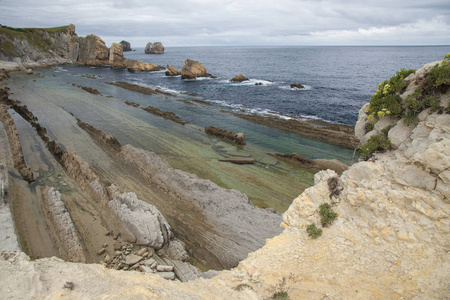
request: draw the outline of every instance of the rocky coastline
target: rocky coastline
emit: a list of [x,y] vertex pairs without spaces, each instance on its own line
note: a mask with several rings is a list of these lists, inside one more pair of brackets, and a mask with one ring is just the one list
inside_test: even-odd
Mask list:
[[234,113],[235,116],[253,122],[275,128],[291,132],[310,138],[322,141],[331,144],[351,149],[354,149],[358,146],[359,142],[354,133],[354,128],[353,126],[331,123],[320,120],[293,117],[289,117],[289,119],[272,116],[264,116],[256,114],[250,114]]
[[[300,120],[237,114],[241,118],[349,148],[366,148],[375,136],[385,135],[390,144],[382,154],[378,148],[365,159],[349,167],[331,161],[309,160],[297,154],[271,154],[276,158],[299,164],[316,171],[313,185],[295,199],[283,216],[272,210],[255,207],[244,193],[222,188],[210,181],[172,167],[155,153],[129,144],[122,146],[115,137],[73,117],[77,132],[95,143],[115,165],[116,177],[109,177],[99,167],[89,163],[76,153],[67,151],[39,121],[27,106],[9,98],[9,88],[0,88],[1,102],[0,119],[3,125],[2,145],[11,157],[10,168],[15,168],[27,182],[33,181],[33,171],[26,165],[18,131],[9,111],[14,111],[32,127],[75,188],[83,192],[76,201],[49,185],[38,187],[42,207],[51,236],[60,256],[70,262],[54,257],[33,260],[16,248],[0,251],[0,287],[6,298],[114,298],[121,296],[169,299],[270,299],[282,292],[293,299],[400,299],[445,299],[448,295],[448,282],[450,278],[450,261],[448,257],[450,225],[450,110],[450,88],[448,84],[434,90],[438,108],[424,108],[409,125],[404,117],[396,118],[378,113],[377,123],[370,125],[369,103],[360,110],[356,128],[314,120]],[[111,61],[111,52],[105,54],[103,44],[94,36],[90,36],[75,45],[77,57],[86,56],[89,64],[96,65]],[[426,65],[403,81],[405,88],[397,94],[404,102],[422,88],[433,66],[446,66],[446,60]],[[6,165],[0,164],[0,205],[2,220],[5,206],[16,203],[18,186],[11,185]],[[203,272],[190,264],[192,257],[229,270]],[[156,94],[165,92],[121,83],[112,84],[142,93]],[[214,128],[215,135],[241,141],[243,136]],[[199,66],[200,74],[190,72],[184,78],[191,79],[208,73]],[[53,39],[62,44],[67,33],[63,30]],[[84,51],[93,45],[97,49],[94,57]],[[110,178],[118,179],[121,175],[123,182],[108,182]],[[22,67],[29,67],[22,61],[12,61]],[[79,219],[88,207],[88,218]],[[113,63],[119,65],[125,62],[112,58]],[[8,234],[14,237],[14,230],[8,229]],[[132,102],[127,102],[131,106],[143,108]]]

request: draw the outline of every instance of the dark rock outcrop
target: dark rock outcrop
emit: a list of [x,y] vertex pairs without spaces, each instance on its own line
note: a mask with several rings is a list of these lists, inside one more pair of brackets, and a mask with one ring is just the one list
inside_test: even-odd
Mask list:
[[210,126],[205,128],[205,132],[210,135],[212,135],[219,138],[238,145],[245,145],[246,143],[245,138],[243,133],[236,133],[218,128],[217,128]]
[[167,67],[167,71],[165,73],[166,76],[177,76],[181,74],[181,72],[175,68],[168,64]]
[[157,42],[153,43],[149,42],[146,46],[145,51],[146,54],[163,54],[165,49],[161,42]]
[[126,41],[123,40],[119,43],[122,45],[123,49],[124,52],[131,51],[132,51],[130,43]]
[[305,87],[299,82],[295,84],[290,84],[290,88],[295,88],[302,89]]
[[274,153],[268,153],[268,154],[281,160],[289,162],[311,171],[316,172],[329,169],[333,170],[339,174],[343,174],[341,173],[346,170],[350,167],[349,166],[335,159],[327,160],[329,159],[309,159],[297,153],[286,154]]
[[186,59],[183,66],[181,70],[181,78],[184,79],[194,79],[198,77],[211,77],[211,74],[208,74],[206,69],[200,62],[188,59]]
[[240,157],[231,157],[229,158],[219,159],[219,161],[224,162],[229,162],[237,164],[253,164],[255,161],[256,160],[252,158]]
[[231,79],[230,82],[240,82],[247,81],[250,80],[241,74],[239,75],[238,75]]

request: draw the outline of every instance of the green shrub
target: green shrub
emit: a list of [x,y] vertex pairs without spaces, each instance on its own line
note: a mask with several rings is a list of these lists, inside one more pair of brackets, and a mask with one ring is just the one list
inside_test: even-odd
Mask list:
[[360,156],[361,159],[367,160],[374,153],[378,151],[378,152],[382,152],[388,150],[390,147],[390,142],[385,136],[381,135],[374,135],[369,138],[369,140],[364,144],[359,146],[359,150],[361,151]]
[[439,89],[443,89],[444,92],[450,84],[450,60],[446,60],[445,58],[441,65],[437,64],[430,70],[429,74],[427,79],[431,81],[432,86]]
[[367,133],[373,130],[374,128],[374,123],[370,122],[368,122],[367,124],[366,122],[365,128],[365,132]]
[[289,296],[287,292],[285,291],[281,291],[274,293],[270,299],[285,300],[289,299]]
[[331,206],[328,203],[324,203],[319,206],[319,214],[321,217],[321,222],[323,227],[325,227],[331,224],[338,216],[338,214],[332,210]]
[[314,223],[307,226],[306,231],[311,238],[315,239],[320,236],[321,236],[322,232],[322,229],[316,227],[315,223]]

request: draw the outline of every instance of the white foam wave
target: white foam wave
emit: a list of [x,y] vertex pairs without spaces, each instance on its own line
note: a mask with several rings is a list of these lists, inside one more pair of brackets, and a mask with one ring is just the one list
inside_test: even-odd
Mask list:
[[224,83],[229,86],[251,86],[264,85],[262,86],[274,85],[275,83],[275,82],[259,79],[250,79],[245,81],[239,82],[231,82],[228,80],[222,80],[221,83]]
[[58,67],[54,67],[54,72],[62,72],[60,71],[64,72],[68,72],[68,70],[63,68],[64,67],[56,66]]
[[278,86],[278,88],[286,90],[295,91],[299,91],[312,90],[313,88],[313,87],[308,85],[304,85],[303,84],[304,88],[291,88],[290,85],[280,85],[282,86]]
[[221,106],[225,107],[229,107],[235,109],[239,109],[239,110],[243,108],[243,105],[241,104],[235,104],[229,103],[225,101],[221,100],[207,100],[210,102],[215,103]]

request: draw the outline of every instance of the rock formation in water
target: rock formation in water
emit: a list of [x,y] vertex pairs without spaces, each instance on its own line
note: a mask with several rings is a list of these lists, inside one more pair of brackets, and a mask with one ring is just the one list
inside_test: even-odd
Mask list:
[[303,88],[305,87],[299,82],[295,84],[290,84],[290,88],[304,89]]
[[102,66],[110,64],[109,56],[110,52],[104,41],[99,37],[93,34],[91,34],[85,37],[78,37],[73,39],[72,55],[73,61],[83,65],[96,66]]
[[239,75],[238,75],[234,77],[229,81],[231,82],[240,82],[247,81],[250,80],[241,74]]
[[349,166],[335,159],[309,159],[300,154],[296,153],[287,154],[273,153],[268,153],[268,154],[277,158],[281,160],[289,162],[312,171],[317,172],[321,170],[325,170],[330,169],[338,173],[338,174],[342,174],[343,171],[347,170]]
[[131,71],[157,71],[165,69],[154,64],[131,60],[126,60],[123,56],[123,45],[115,42],[109,49],[103,40],[99,37],[93,34],[83,37],[77,36],[75,32],[75,25],[71,25],[56,28],[38,29],[0,27],[0,45],[0,66],[8,70],[21,70],[33,72],[27,68],[43,67],[68,63],[74,63],[91,66],[104,66],[109,65],[114,68],[127,68]]
[[124,53],[125,52],[132,51],[130,43],[126,41],[123,40],[119,43],[122,45]]
[[219,138],[238,145],[244,145],[246,144],[245,137],[243,133],[236,133],[211,126],[205,128],[205,133]]
[[112,44],[109,50],[109,65],[113,68],[127,68],[128,66],[127,60],[123,57],[123,47],[121,44],[117,43],[112,43]]
[[165,73],[166,76],[176,76],[181,75],[181,72],[175,68],[168,64],[167,67],[167,71]]
[[198,77],[211,77],[211,75],[207,73],[207,70],[200,62],[188,59],[186,59],[183,66],[181,70],[181,78],[184,79],[194,79]]
[[148,72],[153,71],[157,71],[164,70],[165,68],[152,63],[148,63],[140,61],[134,60],[127,60],[127,69],[130,71],[135,71],[133,72],[140,71]]
[[145,53],[148,54],[163,54],[165,49],[161,42],[154,42],[156,43],[148,42],[145,48]]

